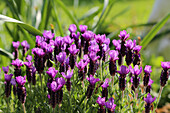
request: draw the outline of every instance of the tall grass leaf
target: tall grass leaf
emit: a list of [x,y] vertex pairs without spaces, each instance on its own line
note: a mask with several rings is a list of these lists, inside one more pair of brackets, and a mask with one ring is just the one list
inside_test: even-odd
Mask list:
[[85,13],[80,19],[77,20],[80,21],[81,21],[92,16],[94,17],[95,16],[103,9],[98,7],[94,7],[92,8]]
[[59,4],[58,5],[62,6],[61,7],[64,11],[69,17],[73,23],[77,26],[78,30],[80,30],[79,27],[78,22],[73,16],[68,9],[61,0],[57,0],[55,1]]
[[59,20],[57,11],[56,6],[54,0],[52,3],[54,14],[54,16],[58,25],[59,31],[61,36],[63,37],[64,36],[63,29],[62,28]]
[[0,14],[0,21],[9,22],[18,24],[20,26],[26,30],[33,35],[36,35],[34,36],[38,35],[42,36],[42,33],[38,30],[32,26],[24,23],[24,22],[11,18]]
[[10,59],[14,59],[13,55],[7,51],[1,48],[0,49],[0,54],[10,58]]
[[152,28],[150,32],[145,36],[141,43],[142,49],[143,50],[150,42],[159,31],[164,25],[168,20],[170,17],[170,13],[166,16]]
[[104,14],[109,3],[109,0],[104,0],[104,4],[103,9],[98,21],[96,23],[92,29],[94,33],[95,32],[97,28],[96,28],[99,24],[100,21]]

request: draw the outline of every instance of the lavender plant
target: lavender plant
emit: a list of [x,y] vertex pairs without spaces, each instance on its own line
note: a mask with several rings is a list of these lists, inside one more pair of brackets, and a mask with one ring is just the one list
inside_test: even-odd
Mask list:
[[[115,46],[115,50],[110,50],[109,46],[110,44],[110,39],[106,38],[106,34],[96,34],[89,30],[87,30],[87,25],[80,25],[78,29],[76,25],[73,24],[69,26],[70,35],[62,37],[60,36],[55,37],[55,33],[53,33],[53,29],[50,31],[45,30],[42,36],[36,36],[35,48],[31,48],[32,54],[29,55],[30,47],[26,40],[22,42],[22,57],[24,58],[19,57],[19,46],[20,42],[13,42],[14,52],[14,59],[11,64],[16,68],[9,70],[9,66],[3,68],[5,79],[4,85],[5,87],[5,95],[14,105],[13,107],[9,107],[9,102],[7,106],[12,112],[17,112],[21,111],[20,106],[22,104],[24,113],[33,111],[38,112],[79,112],[117,113],[130,112],[143,112],[148,113],[151,111],[155,112],[160,99],[163,88],[167,83],[169,76],[170,62],[162,62],[161,65],[163,69],[160,78],[160,92],[158,97],[152,98],[151,94],[152,92],[152,86],[153,80],[151,80],[151,66],[146,65],[144,69],[144,76],[142,76],[143,72],[142,68],[140,51],[142,47],[136,43],[138,41],[129,39],[130,35],[124,30],[119,33],[120,40],[112,40],[113,45]],[[18,99],[14,97],[17,93]],[[153,105],[154,111],[151,110]],[[35,59],[32,61],[32,56]],[[13,88],[13,92],[11,93],[12,88]],[[15,77],[12,77],[14,73]],[[19,58],[23,60],[22,62]]]

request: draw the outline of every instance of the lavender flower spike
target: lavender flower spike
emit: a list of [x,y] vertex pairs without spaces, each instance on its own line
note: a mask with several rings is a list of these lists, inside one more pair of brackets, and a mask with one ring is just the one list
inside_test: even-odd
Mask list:
[[16,67],[19,68],[23,65],[22,61],[18,59],[14,60],[13,60],[11,64]]
[[170,62],[161,62],[161,67],[165,70],[166,70],[170,69]]
[[151,67],[152,66],[146,65],[144,69],[144,72],[148,74],[150,74],[152,72]]
[[125,66],[123,64],[120,68],[120,71],[117,71],[120,75],[125,76],[127,75],[125,74],[128,74],[130,70]]
[[87,79],[91,85],[95,85],[96,81],[97,82],[101,80],[98,78],[95,79],[91,74],[90,77],[87,78]]
[[88,27],[85,25],[80,25],[79,28],[80,28],[80,32],[83,33],[87,30]]
[[152,66],[146,65],[144,70],[145,74],[144,73],[143,83],[145,87],[148,85],[150,77],[150,73],[152,72],[151,67]]
[[77,28],[75,24],[72,24],[70,25],[68,31],[69,29],[70,33],[75,33],[77,29]]
[[50,79],[54,79],[54,78],[58,72],[58,70],[54,70],[56,69],[54,67],[50,67],[47,72],[46,70],[46,73],[52,78]]
[[105,113],[105,108],[103,107],[105,104],[105,97],[101,98],[102,97],[98,97],[97,101],[95,101],[99,104],[100,108],[98,109],[98,113]]
[[10,82],[13,75],[14,74],[8,74],[10,75],[6,74],[5,75],[5,83],[4,81],[5,85],[5,93],[6,97],[9,97],[11,93],[11,86]]
[[109,52],[110,57],[110,61],[111,60],[115,61],[119,59],[118,56],[119,52],[118,54],[118,51],[112,50]]
[[70,54],[75,55],[76,55],[79,50],[80,49],[77,49],[75,44],[72,44],[68,49],[70,52]]
[[2,67],[3,70],[5,74],[7,74],[9,70],[9,66],[5,66],[7,67]]
[[169,77],[169,73],[168,69],[170,69],[170,62],[161,62],[161,65],[163,69],[161,73],[160,79],[160,83],[163,88],[165,86],[167,82]]
[[152,97],[149,92],[146,99],[145,97],[144,100],[146,102],[145,109],[145,113],[150,113],[151,108],[151,104],[155,101],[156,97],[152,98]]
[[18,49],[18,48],[20,44],[20,42],[18,41],[16,42],[12,42],[14,48],[17,49]]
[[60,52],[59,55],[56,55],[57,60],[62,64],[65,62],[66,56],[66,52]]
[[109,78],[106,78],[104,83],[101,85],[102,89],[102,97],[105,97],[107,101],[108,93],[108,89],[106,88],[110,85],[108,83],[110,82]]
[[128,33],[124,30],[119,32],[121,33],[117,36],[119,36],[121,40],[125,41],[125,40],[131,35],[127,34]]
[[26,76],[22,77],[23,76],[20,76],[16,77],[16,82],[17,82],[19,86],[23,86],[26,82]]
[[136,64],[133,70],[131,65],[130,67],[129,65],[130,70],[133,75],[137,76],[142,72],[142,68],[141,66],[139,70],[138,64],[137,66]]
[[54,37],[54,33],[51,32],[51,30],[47,31],[48,30],[44,30],[43,36],[44,36],[46,40],[50,40]]
[[87,66],[88,62],[84,62],[82,58],[81,60],[78,64],[76,61],[76,65],[78,69],[82,71],[86,66]]
[[67,79],[71,79],[71,78],[73,74],[73,70],[69,71],[71,70],[68,70],[66,75],[64,72],[61,73],[63,77]]
[[111,97],[105,104],[106,108],[108,109],[110,113],[113,112],[114,112],[116,105],[115,103],[114,105],[114,99]]

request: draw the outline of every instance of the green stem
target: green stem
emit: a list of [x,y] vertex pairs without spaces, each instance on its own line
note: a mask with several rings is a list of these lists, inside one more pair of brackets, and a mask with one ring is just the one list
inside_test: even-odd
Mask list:
[[112,76],[112,88],[113,90],[114,82],[114,76]]
[[53,113],[55,113],[55,108],[53,108]]
[[102,59],[100,59],[100,70],[101,74],[100,72],[101,76],[101,82],[103,80],[102,69]]
[[160,100],[163,88],[161,85],[159,92],[159,94],[156,101],[156,105],[153,111],[153,113],[154,113],[154,112],[157,108],[158,104]]
[[42,90],[42,78],[41,74],[39,74],[40,76],[41,88]]
[[69,90],[69,98],[70,106],[69,109],[70,107],[70,112],[72,113],[72,103],[71,92]]
[[24,113],[26,113],[24,102],[22,105]]
[[9,98],[7,98],[7,113],[9,113]]

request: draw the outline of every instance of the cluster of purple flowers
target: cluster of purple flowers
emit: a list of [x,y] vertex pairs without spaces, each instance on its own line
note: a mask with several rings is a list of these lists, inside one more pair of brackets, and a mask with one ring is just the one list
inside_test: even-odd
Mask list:
[[[87,99],[90,99],[93,94],[95,88],[95,84],[101,80],[98,77],[103,75],[97,75],[96,71],[97,71],[100,64],[102,68],[102,62],[99,61],[109,62],[109,69],[110,75],[114,78],[116,74],[119,74],[119,87],[122,92],[126,89],[126,78],[128,74],[131,78],[131,88],[135,93],[139,86],[140,80],[140,75],[142,71],[142,67],[140,67],[140,51],[142,47],[136,44],[136,40],[127,40],[130,35],[124,30],[119,33],[120,40],[113,40],[112,42],[115,47],[115,50],[110,50],[109,45],[111,40],[104,35],[95,34],[91,31],[87,30],[88,29],[86,25],[79,25],[80,33],[77,29],[76,25],[73,24],[69,26],[70,35],[62,37],[61,36],[55,37],[55,34],[50,31],[44,31],[43,36],[36,36],[35,48],[32,49],[32,53],[35,59],[32,62],[32,56],[30,55],[25,56],[27,51],[30,47],[26,40],[21,43],[23,50],[23,63],[19,58],[19,53],[18,49],[20,42],[13,42],[14,52],[14,59],[11,64],[15,67],[14,72],[15,77],[16,78],[12,79],[13,74],[8,74],[9,66],[3,68],[5,75],[5,91],[6,97],[9,97],[11,90],[11,85],[13,85],[14,95],[17,91],[18,99],[23,103],[25,103],[26,97],[26,89],[24,86],[27,80],[29,84],[36,85],[36,72],[41,76],[47,67],[46,75],[47,73],[48,77],[48,81],[45,81],[47,84],[49,103],[54,109],[57,104],[61,104],[63,97],[63,89],[64,85],[65,85],[69,93],[72,87],[72,82],[71,77],[77,75],[82,83],[82,87],[85,77],[89,82],[85,96],[86,95]],[[105,105],[109,112],[114,112],[116,105],[113,98],[108,99],[108,89],[110,80],[107,77],[104,82],[102,81],[101,88],[102,86],[102,97],[98,97],[97,102],[100,107],[98,110],[99,113],[106,113]],[[147,102],[145,108],[147,109],[146,111],[150,110],[151,103],[155,100],[150,96],[151,85],[153,82],[150,77],[151,70],[151,66],[146,65],[144,69],[143,85],[144,85],[146,93],[149,93],[147,97],[143,99]],[[170,62],[162,62],[161,65],[163,69],[161,74],[160,83],[163,88],[167,81],[169,76]],[[23,77],[21,67],[24,64],[26,67],[26,76]],[[75,73],[75,65],[78,69],[78,74]],[[117,63],[120,67],[120,71],[117,70]],[[127,66],[123,62],[124,58]],[[130,65],[133,64],[134,68]],[[110,57],[108,60],[108,55]]]

